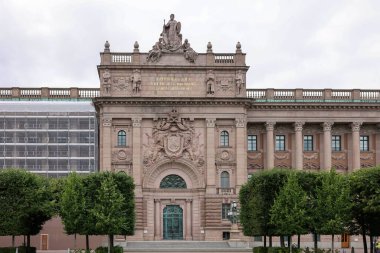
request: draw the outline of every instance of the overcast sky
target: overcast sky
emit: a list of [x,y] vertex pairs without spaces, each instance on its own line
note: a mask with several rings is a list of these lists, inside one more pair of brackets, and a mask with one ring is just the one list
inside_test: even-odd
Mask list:
[[0,0],[0,87],[18,86],[23,87],[99,87],[96,65],[100,62],[99,52],[103,50],[105,40],[109,41],[113,52],[132,52],[135,40],[140,43],[140,51],[147,52],[157,40],[162,29],[163,20],[168,20],[171,13],[175,13],[175,19],[182,23],[182,33],[184,38],[188,38],[194,50],[205,54],[207,42],[211,41],[214,53],[225,53],[234,52],[237,40],[241,42],[243,52],[247,53],[247,63],[250,67],[247,77],[247,88],[343,88],[380,89],[380,0],[265,0],[261,1],[249,0],[245,1],[235,0],[144,1],[140,0],[125,1],[119,0],[96,1],[92,0]]

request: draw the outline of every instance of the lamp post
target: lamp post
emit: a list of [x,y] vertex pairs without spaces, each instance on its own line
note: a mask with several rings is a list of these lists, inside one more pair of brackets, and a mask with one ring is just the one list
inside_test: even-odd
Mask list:
[[232,201],[230,207],[230,209],[227,214],[228,218],[231,222],[232,224],[230,234],[230,240],[236,241],[240,241],[240,232],[238,227],[239,215],[239,210],[237,206],[237,202],[236,201]]

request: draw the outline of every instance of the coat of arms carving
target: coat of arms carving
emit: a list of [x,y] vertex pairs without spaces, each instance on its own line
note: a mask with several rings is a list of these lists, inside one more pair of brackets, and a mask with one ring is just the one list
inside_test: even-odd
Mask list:
[[204,159],[202,153],[203,144],[199,144],[200,133],[196,134],[193,125],[186,119],[180,118],[176,109],[173,109],[169,114],[167,118],[160,118],[155,124],[152,131],[152,135],[146,134],[148,141],[144,146],[144,158],[143,162],[145,168],[150,167],[155,162],[162,159],[169,159],[173,160],[181,158],[191,161],[194,164],[201,169],[204,164]]

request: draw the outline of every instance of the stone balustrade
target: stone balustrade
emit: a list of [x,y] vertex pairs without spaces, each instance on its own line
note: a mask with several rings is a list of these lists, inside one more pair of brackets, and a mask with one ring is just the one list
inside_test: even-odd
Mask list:
[[45,87],[37,88],[27,88],[13,87],[11,88],[0,88],[0,99],[3,98],[10,99],[14,98],[29,99],[39,99],[43,98],[60,99],[69,99],[73,98],[80,99],[90,99],[95,97],[99,97],[99,88],[49,88]]
[[351,90],[345,89],[281,89],[247,89],[247,97],[250,98],[255,99],[256,102],[380,102],[380,90],[365,90],[355,89]]

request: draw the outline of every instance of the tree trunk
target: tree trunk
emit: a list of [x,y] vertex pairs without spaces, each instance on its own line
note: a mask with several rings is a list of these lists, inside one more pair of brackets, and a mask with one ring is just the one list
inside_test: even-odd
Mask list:
[[332,234],[332,238],[331,247],[331,253],[334,253],[334,234]]
[[87,234],[85,235],[86,243],[86,253],[89,253],[90,252],[89,241],[89,235]]
[[30,253],[30,236],[28,233],[27,238],[27,244],[26,253]]
[[12,235],[12,248],[16,247],[15,246],[15,235]]
[[372,235],[370,231],[370,253],[374,253],[374,245],[373,241],[374,237]]
[[266,244],[267,238],[265,234],[264,236],[264,248],[268,247],[267,246],[267,242]]
[[281,235],[280,238],[280,243],[281,247],[285,247],[284,238],[285,237]]
[[269,236],[269,247],[272,247],[272,236]]
[[300,249],[300,236],[302,235],[298,234],[297,243],[297,248]]
[[77,240],[76,235],[77,235],[75,232],[74,237],[74,250],[78,249],[77,248]]
[[292,236],[288,236],[288,245],[290,248],[289,247],[289,252],[292,253],[292,244],[291,246],[292,240]]
[[317,233],[315,232],[313,233],[314,247],[314,252],[317,252],[318,248],[318,246]]
[[362,226],[362,233],[363,243],[363,247],[364,253],[368,253],[367,244],[366,237],[366,233],[364,228]]
[[108,235],[108,239],[109,243],[107,244],[109,244],[108,253],[113,253],[113,235]]

